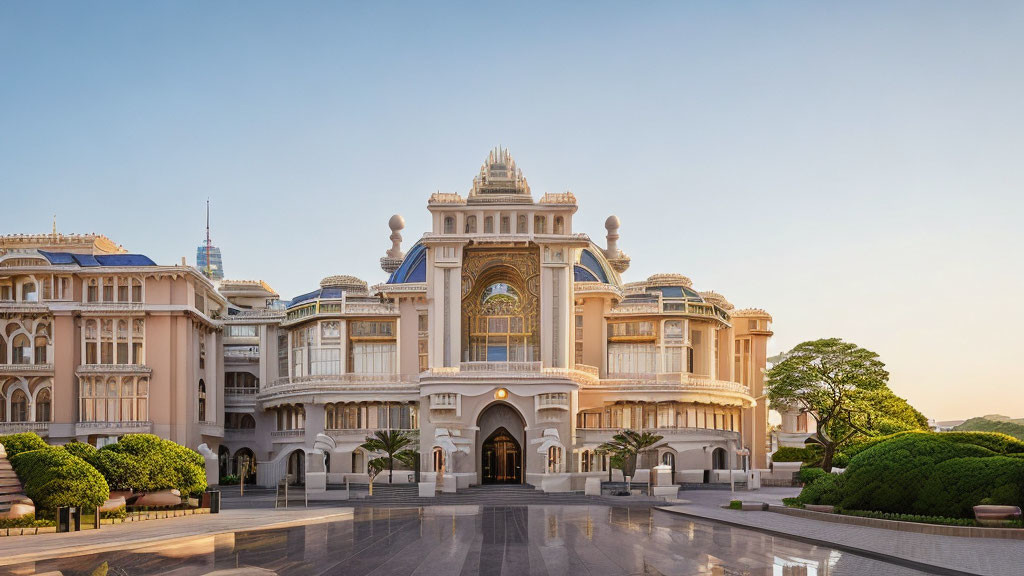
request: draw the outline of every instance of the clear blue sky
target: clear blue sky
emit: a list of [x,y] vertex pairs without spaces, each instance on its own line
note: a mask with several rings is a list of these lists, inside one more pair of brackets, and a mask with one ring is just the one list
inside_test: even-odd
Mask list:
[[603,220],[613,212],[622,218],[621,245],[634,259],[627,280],[662,271],[684,272],[698,288],[719,290],[739,306],[764,307],[775,316],[774,352],[815,337],[840,336],[879,352],[893,372],[892,387],[930,416],[945,419],[999,411],[1024,417],[1024,365],[1020,351],[1024,161],[1024,2],[664,3],[399,3],[11,2],[0,3],[0,233],[49,231],[54,212],[62,232],[99,232],[164,264],[193,259],[203,233],[203,202],[213,200],[214,243],[222,247],[229,278],[264,278],[286,298],[314,288],[322,276],[350,272],[373,283],[384,278],[376,262],[388,246],[387,218],[396,211],[407,217],[406,248],[427,226],[426,198],[435,190],[464,193],[491,146],[509,145],[537,195],[571,189],[581,202],[575,227],[603,243]]

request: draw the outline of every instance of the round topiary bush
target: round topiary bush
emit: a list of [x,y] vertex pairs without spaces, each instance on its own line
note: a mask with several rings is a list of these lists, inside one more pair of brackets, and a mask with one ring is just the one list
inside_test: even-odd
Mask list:
[[27,432],[0,436],[0,445],[3,445],[7,453],[8,459],[22,452],[42,449],[48,446],[43,439],[33,432]]
[[96,459],[97,467],[111,478],[119,488],[145,492],[170,489],[177,489],[184,495],[197,495],[207,488],[204,459],[197,452],[169,440],[165,440],[151,434],[127,434],[116,443],[105,446],[98,451]]
[[799,483],[810,484],[822,477],[830,474],[820,468],[810,467],[800,469],[798,476]]
[[838,505],[841,501],[844,478],[842,474],[823,473],[811,482],[804,487],[797,499],[800,504],[809,504]]
[[51,515],[58,506],[81,506],[87,508],[99,506],[108,498],[109,488],[102,475],[88,463],[59,446],[46,446],[41,449],[21,452],[10,459],[12,466],[23,484],[27,496],[32,499],[38,512]]
[[980,504],[1012,505],[1024,508],[1024,459],[1001,456],[982,458],[954,458],[937,464],[922,487],[914,507],[918,512],[933,515],[953,517],[972,517],[974,506]]
[[973,505],[984,503],[1021,503],[1024,499],[1024,443],[1008,436],[988,433],[947,433],[909,432],[872,440],[857,449],[843,475],[830,487],[817,485],[823,478],[811,482],[799,496],[801,503],[834,504],[844,509],[934,516],[971,517]]
[[85,443],[75,440],[63,445],[64,449],[70,453],[84,460],[89,463],[94,465],[93,461],[97,452],[96,448],[90,444]]

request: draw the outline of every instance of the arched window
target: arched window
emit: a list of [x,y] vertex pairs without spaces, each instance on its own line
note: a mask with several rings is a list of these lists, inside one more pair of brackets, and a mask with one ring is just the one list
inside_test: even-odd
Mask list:
[[477,233],[477,224],[475,215],[470,215],[466,217],[466,222],[465,229],[466,233]]
[[7,344],[6,340],[0,334],[0,365],[6,364],[8,363]]
[[537,215],[539,216],[535,216],[534,223],[534,234],[546,234],[546,218],[543,216]]
[[12,364],[31,364],[32,358],[29,338],[24,334],[19,334],[14,337],[12,344]]
[[135,396],[135,381],[131,378],[123,378],[121,385],[120,408],[120,421],[132,421],[136,420],[134,412]]
[[517,233],[522,234],[526,234],[528,230],[528,220],[526,215],[519,215],[517,219]]
[[17,389],[11,394],[11,413],[10,422],[25,422],[28,420],[27,401],[27,397],[23,390]]
[[48,342],[47,331],[45,327],[44,327],[39,330],[34,340],[34,364],[47,364],[47,346]]
[[511,229],[510,216],[504,215],[500,217],[500,232],[503,234],[511,234]]
[[336,416],[336,407],[332,404],[330,404],[325,407],[325,428],[329,430],[337,429]]
[[562,456],[562,450],[560,447],[552,446],[548,448],[548,473],[556,473],[560,472]]
[[131,301],[136,303],[140,303],[143,301],[142,294],[142,283],[140,280],[133,278],[131,281]]
[[201,423],[206,421],[206,387],[205,383],[202,379],[199,381],[198,394],[198,419]]
[[244,414],[240,421],[240,429],[251,430],[255,428],[255,421],[252,415],[248,414]]
[[716,448],[712,454],[712,469],[717,470],[727,469],[727,455],[725,450],[721,448]]
[[128,364],[129,360],[128,327],[128,322],[125,320],[120,320],[117,322],[116,341],[116,364]]
[[0,392],[0,422],[6,422],[7,420],[6,415],[7,417],[6,410],[6,397]]
[[50,388],[48,387],[39,391],[36,396],[35,408],[36,412],[35,420],[38,422],[50,422],[51,418],[51,395]]
[[433,470],[438,473],[444,473],[445,463],[444,453],[443,449],[439,447],[434,447],[432,451]]
[[484,233],[494,233],[493,217],[491,216],[486,216],[484,220]]
[[581,453],[580,472],[591,472],[593,465],[593,454],[590,450],[586,450]]
[[38,299],[38,294],[36,284],[32,282],[27,282],[22,285],[22,300],[26,302],[37,302],[39,298]]
[[366,469],[365,464],[365,459],[362,451],[358,450],[354,450],[351,455],[351,460],[352,472],[358,474],[365,473]]
[[443,222],[443,229],[445,234],[455,234],[455,218],[451,216],[445,216]]
[[564,218],[561,216],[556,216],[554,220],[553,234],[564,234]]

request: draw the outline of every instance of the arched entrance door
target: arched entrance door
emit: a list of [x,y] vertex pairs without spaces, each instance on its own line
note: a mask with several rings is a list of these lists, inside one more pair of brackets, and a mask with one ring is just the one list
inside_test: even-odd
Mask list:
[[522,484],[522,450],[518,441],[503,427],[499,427],[482,443],[482,483],[487,484]]
[[289,455],[287,463],[287,472],[291,485],[304,485],[305,475],[305,454],[300,450],[296,450]]

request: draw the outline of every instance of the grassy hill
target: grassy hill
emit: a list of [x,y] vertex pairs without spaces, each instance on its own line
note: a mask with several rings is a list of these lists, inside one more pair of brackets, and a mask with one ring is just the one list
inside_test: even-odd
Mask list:
[[954,430],[961,431],[997,432],[1009,435],[1019,439],[1024,440],[1024,419],[1012,419],[1005,416],[997,415],[989,415],[969,419],[962,424],[954,428]]

